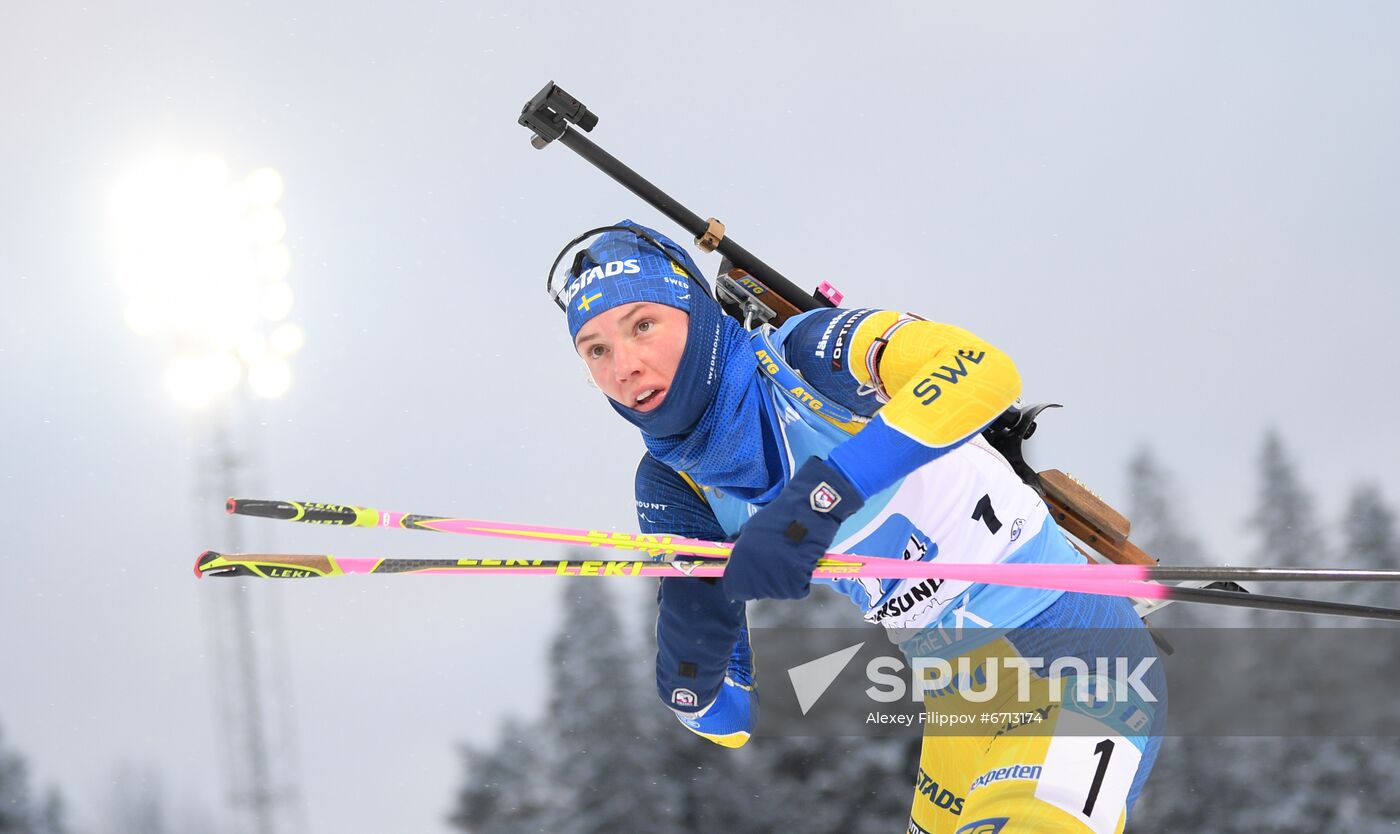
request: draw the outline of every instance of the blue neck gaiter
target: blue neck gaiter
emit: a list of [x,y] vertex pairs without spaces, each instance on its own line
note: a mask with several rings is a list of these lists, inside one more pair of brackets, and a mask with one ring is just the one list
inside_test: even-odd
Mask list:
[[668,398],[654,412],[640,413],[612,402],[613,408],[642,431],[645,444],[653,456],[676,471],[684,471],[700,484],[721,488],[747,501],[767,493],[782,471],[773,476],[765,459],[763,436],[766,421],[762,401],[764,393],[757,364],[745,330],[707,296],[692,300],[687,344]]
[[645,231],[664,248],[664,252],[629,231],[613,230],[599,236],[575,262],[560,298],[566,309],[571,337],[598,313],[630,302],[651,301],[686,311],[689,316],[686,345],[675,376],[661,405],[651,412],[639,412],[609,400],[615,411],[641,430],[646,447],[657,460],[705,485],[717,487],[748,501],[766,494],[783,478],[780,461],[765,462],[766,418],[760,373],[744,327],[726,315],[699,280],[700,272],[686,251],[655,231],[626,220],[616,225]]

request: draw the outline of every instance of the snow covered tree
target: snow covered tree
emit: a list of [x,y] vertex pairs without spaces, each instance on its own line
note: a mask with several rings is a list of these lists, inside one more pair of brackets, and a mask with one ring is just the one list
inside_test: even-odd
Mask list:
[[550,648],[546,716],[538,722],[509,721],[499,743],[492,747],[467,747],[463,752],[466,776],[448,820],[456,829],[473,834],[540,831],[552,834],[588,834],[631,830],[642,819],[651,831],[669,831],[674,802],[657,789],[659,758],[638,714],[654,705],[643,700],[635,685],[636,641],[628,638],[604,581],[580,580],[562,589],[562,624]]
[[1199,540],[1188,532],[1179,510],[1180,499],[1174,476],[1163,468],[1149,448],[1143,445],[1131,458],[1128,465],[1128,489],[1129,495],[1128,514],[1132,527],[1131,537],[1134,542],[1165,564],[1177,565],[1198,564],[1203,562],[1203,552]]
[[655,706],[635,688],[636,643],[629,639],[604,581],[579,581],[566,590],[562,604],[563,624],[550,649],[550,686],[547,731],[554,739],[553,750],[546,767],[555,801],[550,804],[549,830],[558,834],[589,834],[632,829],[640,819],[660,829],[667,828],[675,809],[657,789],[657,757],[653,739],[646,737],[638,723],[641,711]]
[[[1218,782],[1234,765],[1221,760],[1230,739],[1170,737],[1164,739],[1151,779],[1135,808],[1129,830],[1164,831],[1219,830],[1214,816],[1220,813],[1227,799]],[[1187,532],[1181,511],[1176,477],[1163,466],[1149,447],[1143,446],[1130,458],[1127,468],[1128,503],[1125,509],[1132,524],[1131,540],[1167,565],[1201,564],[1206,561],[1200,541]],[[1172,605],[1150,618],[1156,626],[1193,626],[1220,625],[1232,612],[1217,610],[1204,611],[1192,605]]]
[[[1377,830],[1392,825],[1400,815],[1400,797],[1394,794],[1391,775],[1400,763],[1400,739],[1389,737],[1342,737],[1320,739],[1315,743],[1308,784],[1311,789],[1303,801],[1304,815],[1318,823],[1318,830]],[[1384,502],[1377,485],[1361,484],[1352,489],[1341,523],[1343,566],[1361,568],[1400,568],[1400,546],[1395,537],[1395,514]],[[1384,635],[1359,632],[1355,639],[1314,651],[1316,668],[1324,664],[1341,672],[1387,662],[1377,656],[1376,646],[1391,643],[1389,628],[1373,621],[1351,620],[1340,623],[1358,628],[1388,629]],[[1389,583],[1349,583],[1339,596],[1349,602],[1394,607],[1397,601],[1396,588]],[[1313,709],[1322,714],[1330,708],[1325,695],[1319,695]],[[1389,692],[1376,692],[1377,699],[1384,700]]]
[[[651,702],[642,711],[643,735],[651,738],[655,750],[661,757],[656,785],[672,802],[670,821],[674,828],[649,827],[654,832],[801,830],[813,834],[899,831],[908,818],[920,738],[854,738],[757,736],[739,751],[719,747],[682,728],[654,693],[654,598],[642,601],[643,640],[636,668],[638,690]],[[819,586],[802,601],[762,601],[749,604],[749,623],[755,630],[756,675],[760,695],[789,684],[782,665],[765,664],[764,633],[767,629],[861,628],[863,624],[849,601]]]
[[[1342,530],[1347,567],[1400,569],[1400,543],[1396,537],[1394,512],[1384,503],[1378,487],[1373,484],[1362,484],[1354,489],[1349,499],[1342,522]],[[1361,604],[1396,605],[1395,586],[1377,582],[1359,584],[1352,587],[1348,599]]]
[[632,683],[639,695],[638,732],[650,746],[657,763],[653,781],[647,785],[664,801],[664,822],[648,829],[661,834],[697,831],[751,831],[765,811],[755,800],[750,771],[751,747],[736,750],[721,747],[691,733],[679,723],[656,693],[655,676],[656,651],[655,624],[657,614],[655,586],[639,600],[639,638],[632,666]]
[[65,821],[64,804],[57,791],[50,789],[40,798],[32,795],[26,763],[20,755],[7,749],[0,732],[0,834],[65,834],[69,830]]
[[19,755],[8,751],[3,747],[3,737],[0,735],[0,834],[19,834],[27,831],[30,817],[30,805],[27,769],[23,760]]
[[[1212,812],[1210,805],[1220,798],[1210,790],[1216,776],[1211,773],[1219,769],[1220,739],[1172,737],[1165,739],[1152,776],[1134,812],[1132,829],[1170,831],[1200,829]],[[1182,529],[1174,476],[1165,470],[1148,447],[1142,446],[1128,462],[1128,516],[1132,525],[1131,539],[1165,564],[1200,564],[1203,560],[1199,542]],[[1203,616],[1228,616],[1228,612],[1202,612],[1189,605],[1173,605],[1152,617],[1152,623],[1180,626],[1204,625]]]
[[[1256,507],[1247,522],[1258,538],[1253,560],[1255,564],[1266,566],[1321,566],[1329,562],[1329,554],[1313,499],[1298,477],[1294,464],[1276,430],[1269,430],[1265,436],[1258,459],[1260,481]],[[1321,618],[1304,615],[1285,616],[1251,609],[1244,620],[1249,625],[1265,627],[1312,627],[1322,624]],[[1249,589],[1262,594],[1288,594],[1296,592],[1297,588],[1266,583],[1253,583]],[[1335,588],[1317,587],[1310,593],[1323,598],[1333,597],[1337,592]]]
[[553,682],[546,725],[556,742],[549,770],[558,797],[550,830],[560,834],[599,834],[630,830],[640,819],[660,828],[671,814],[652,787],[658,779],[652,738],[645,736],[640,724],[640,712],[653,706],[630,683],[637,657],[604,582],[581,581],[566,590],[563,604],[564,624],[550,651],[550,678]]
[[467,747],[461,752],[467,774],[448,822],[456,828],[470,834],[508,834],[543,831],[546,811],[551,799],[545,764],[550,751],[547,732],[542,728],[511,718],[506,720],[498,743],[492,747]]
[[[1322,821],[1347,819],[1344,808],[1337,817],[1327,804],[1332,791],[1319,789],[1316,782],[1333,770],[1328,763],[1352,761],[1351,752],[1341,750],[1337,739],[1178,735],[1165,738],[1152,776],[1137,806],[1130,829],[1154,831],[1205,830],[1227,832],[1330,830]],[[1309,496],[1301,486],[1276,434],[1267,435],[1260,459],[1262,485],[1260,503],[1251,520],[1263,539],[1259,561],[1268,564],[1306,564],[1316,561],[1322,539]],[[1182,531],[1171,478],[1145,448],[1129,462],[1133,539],[1168,564],[1187,564],[1208,562],[1195,539]],[[1252,623],[1262,625],[1302,625],[1286,616],[1175,604],[1152,618],[1156,625],[1215,627]],[[1320,706],[1315,695],[1301,688],[1269,706],[1273,714],[1290,716],[1298,726],[1309,726],[1304,715]],[[1221,631],[1222,641],[1251,640],[1249,630]],[[1252,706],[1222,699],[1219,710],[1248,711]],[[1306,669],[1323,662],[1290,655],[1289,660]],[[1179,717],[1167,727],[1180,730],[1189,717]],[[1219,671],[1249,677],[1249,670],[1233,668]],[[1277,664],[1279,657],[1260,658],[1260,664]]]
[[[1331,737],[1317,729],[1316,734],[1287,737],[1167,738],[1134,822],[1149,830],[1182,830],[1304,832],[1339,830],[1372,831],[1391,827],[1400,807],[1388,780],[1400,761],[1400,746],[1395,739]],[[1267,434],[1259,460],[1261,481],[1259,505],[1249,520],[1260,539],[1257,562],[1272,565],[1308,565],[1326,561],[1326,548],[1312,500],[1300,482],[1276,432]],[[1372,487],[1354,491],[1343,523],[1347,565],[1395,566],[1393,517]],[[1358,663],[1373,662],[1359,638],[1355,655],[1319,630],[1315,640],[1305,633],[1287,637],[1288,651],[1258,658],[1264,666],[1286,663],[1300,671],[1329,668],[1340,679]],[[1334,687],[1316,683],[1270,694],[1266,709],[1276,722],[1302,730],[1325,727],[1334,705],[1328,698]],[[1249,619],[1259,626],[1342,625],[1336,621],[1260,613]],[[1255,592],[1297,594],[1298,587],[1268,587],[1256,582]],[[1340,587],[1333,593],[1356,603],[1359,586]],[[1327,594],[1320,586],[1309,586],[1308,594]],[[1240,705],[1221,702],[1220,709],[1240,709]],[[1247,670],[1231,669],[1231,674],[1251,675]],[[1222,639],[1251,639],[1247,633]],[[1386,693],[1376,693],[1379,704]]]
[[30,834],[65,834],[68,830],[66,819],[66,806],[60,794],[54,789],[50,789],[33,812],[30,825]]
[[169,813],[158,772],[153,767],[122,763],[114,769],[104,820],[103,834],[166,834],[172,830],[168,822]]
[[[1174,474],[1164,468],[1150,449],[1144,445],[1130,459],[1128,465],[1128,495],[1127,515],[1131,522],[1131,540],[1165,565],[1182,565],[1203,564],[1207,561],[1201,542],[1190,533],[1181,513],[1179,491]],[[1240,618],[1239,612],[1229,609],[1205,611],[1190,604],[1170,606],[1150,618],[1155,626],[1176,627],[1202,625],[1225,625]]]
[[[766,811],[765,830],[873,834],[899,829],[907,823],[915,783],[921,738],[916,730],[905,737],[760,737],[751,742],[751,766],[763,778],[753,783],[757,798]],[[799,601],[762,601],[750,605],[750,625],[757,629],[754,640],[760,698],[765,687],[789,686],[785,669],[763,666],[762,630],[869,629],[872,640],[886,641],[883,629],[865,624],[848,599],[823,586],[816,586],[809,597]]]
[[1249,519],[1250,527],[1260,536],[1255,561],[1259,565],[1317,565],[1326,561],[1327,550],[1312,498],[1299,480],[1293,463],[1276,431],[1271,430],[1266,433],[1258,460],[1260,481],[1257,507]]

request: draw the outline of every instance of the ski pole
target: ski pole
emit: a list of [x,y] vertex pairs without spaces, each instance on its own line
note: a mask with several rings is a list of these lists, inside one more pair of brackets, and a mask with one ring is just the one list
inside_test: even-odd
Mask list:
[[[627,550],[638,550],[654,555],[670,553],[726,558],[733,545],[664,535],[635,534],[395,512],[366,507],[310,502],[229,498],[225,508],[233,514],[322,525],[424,530],[437,532]],[[1263,567],[1203,566],[1169,567],[1128,564],[1085,564],[1065,565],[1013,565],[1031,575],[1053,577],[1067,581],[1262,581],[1295,582],[1400,581],[1400,569],[1345,569],[1298,567]],[[830,552],[828,560],[859,558],[871,564],[892,563],[879,568],[881,578],[928,578],[922,571],[898,565],[930,564]]]
[[[819,560],[813,578],[935,578],[1146,599],[1206,603],[1301,613],[1323,614],[1400,622],[1400,609],[1273,596],[1205,588],[1184,588],[1138,580],[1079,578],[1088,569],[1133,566],[1049,565],[1004,563],[966,564],[919,562],[844,554]],[[622,577],[722,577],[726,560],[713,558],[687,559],[688,554],[673,554],[645,560],[623,560],[474,558],[450,559],[338,557],[327,554],[226,554],[208,550],[197,557],[195,576],[245,577],[294,579],[363,574],[445,574]]]
[[[973,565],[932,562],[918,562],[833,553],[820,562],[815,577],[932,578],[1035,587],[1171,601],[1191,601],[1267,609],[1400,620],[1400,613],[1390,609],[1206,588],[1187,588],[1156,584],[1162,580],[1240,581],[1400,581],[1400,570],[1265,567],[1171,567],[1110,564],[1040,565],[1008,563]],[[633,561],[638,573],[620,573],[622,562],[588,562],[606,573],[577,575],[722,576],[723,564],[705,564],[705,560],[726,559],[732,545],[685,538],[554,527],[404,513],[355,506],[305,502],[229,498],[227,508],[229,513],[332,526],[387,527],[645,552],[651,559]],[[303,565],[272,561],[262,570],[256,556],[224,556],[210,552],[201,556],[196,575],[218,566],[212,557],[243,560],[225,566],[248,568],[237,575],[304,577],[359,572],[553,573],[564,576],[579,560],[514,560],[510,565],[497,563],[510,560],[360,560],[347,563],[325,556],[306,557],[315,560],[331,558],[330,563],[314,562],[315,572]],[[274,573],[278,567],[292,567],[298,574]]]

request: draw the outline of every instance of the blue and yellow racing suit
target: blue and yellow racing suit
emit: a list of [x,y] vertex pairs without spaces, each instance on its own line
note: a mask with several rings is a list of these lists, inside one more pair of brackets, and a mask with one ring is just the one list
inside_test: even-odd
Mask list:
[[[1017,398],[1020,378],[1006,356],[966,331],[890,311],[829,309],[796,316],[775,332],[756,332],[751,340],[765,379],[763,438],[768,463],[788,476],[810,456],[827,458],[875,417],[895,443],[869,444],[860,453],[901,458],[904,443],[938,454],[878,491],[839,530],[832,551],[922,561],[944,558],[961,563],[1076,563],[1084,560],[1053,522],[1042,499],[980,435],[981,430]],[[1040,720],[970,736],[931,734],[925,737],[908,831],[942,834],[1061,831],[1112,834],[1121,830],[1155,757],[1165,706],[1165,683],[1152,679],[1163,700],[1093,707],[1055,693],[1044,676],[1036,676],[1029,697],[1010,711],[1038,714]],[[1075,654],[1090,659],[1110,652],[1143,660],[1156,652],[1128,600],[946,580],[818,579],[850,598],[867,621],[887,627],[908,657],[954,653],[969,657],[980,674],[1010,675],[1012,664],[988,662],[992,658]],[[748,740],[753,684],[743,604],[729,601],[717,583],[691,578],[667,578],[658,589],[658,692],[689,729],[719,744],[737,747]],[[639,466],[635,483],[641,530],[711,540],[733,537],[757,508],[714,485],[698,483],[647,455]],[[945,714],[992,710],[1004,705],[968,702],[954,692],[926,695],[927,709]],[[937,636],[976,628],[952,645]],[[1084,629],[1105,629],[1097,647]],[[1062,645],[1070,633],[1080,645]]]

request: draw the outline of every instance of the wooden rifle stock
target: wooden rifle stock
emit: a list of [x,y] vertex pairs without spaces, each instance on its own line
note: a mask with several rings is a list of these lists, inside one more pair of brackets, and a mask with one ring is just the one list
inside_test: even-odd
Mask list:
[[1128,519],[1105,502],[1077,480],[1058,470],[1051,469],[1038,473],[1044,497],[1054,519],[1059,526],[1112,563],[1156,566],[1158,561],[1129,541],[1130,523]]

